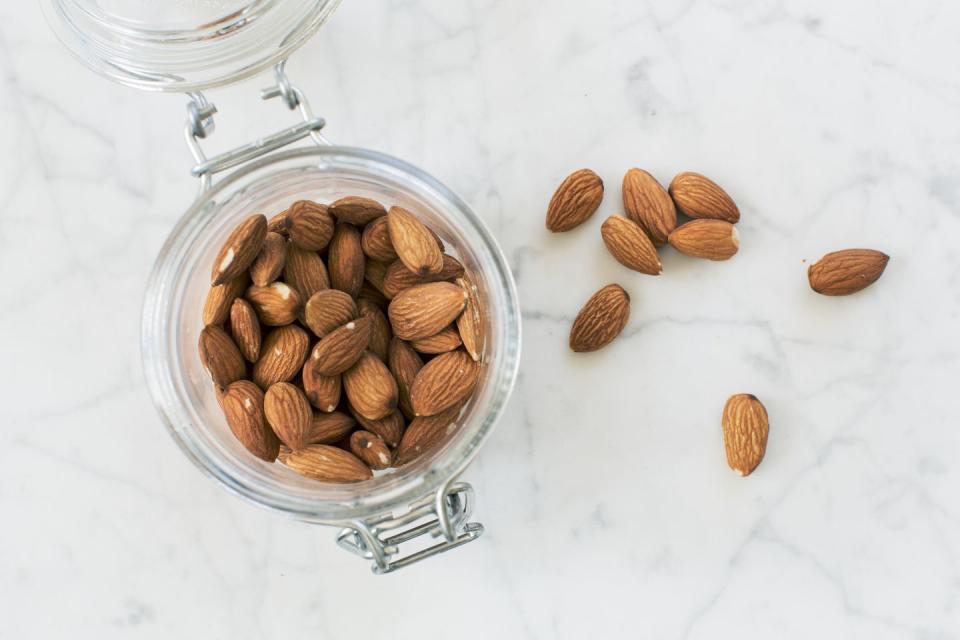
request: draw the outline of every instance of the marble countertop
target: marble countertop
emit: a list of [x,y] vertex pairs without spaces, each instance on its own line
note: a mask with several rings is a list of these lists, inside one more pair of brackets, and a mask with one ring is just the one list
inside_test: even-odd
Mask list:
[[[196,191],[181,135],[184,99],[117,87],[79,66],[50,34],[35,3],[2,3],[0,13],[0,245],[0,514],[0,638],[411,638],[421,634],[465,638],[960,638],[960,188],[960,5],[952,1],[704,0],[509,2],[348,0],[288,67],[338,142],[375,148],[418,164],[460,193],[491,226],[514,270],[524,313],[522,371],[506,415],[465,477],[476,487],[483,539],[428,563],[382,578],[333,544],[334,531],[289,521],[235,499],[195,470],[163,429],[142,379],[138,339],[141,294],[156,252]],[[630,166],[644,167],[665,182],[682,169],[701,171],[723,184],[741,206],[741,252],[730,262],[708,264],[665,250],[661,278],[628,272],[604,252],[599,222],[619,209],[619,179]],[[743,480],[725,466],[718,419],[726,396],[744,390],[760,396],[772,416],[768,456],[754,475]],[[860,295],[834,299],[817,296],[806,287],[805,266],[827,251],[851,246],[877,247],[893,256],[883,280]],[[615,280],[632,293],[632,317],[622,337],[602,352],[575,356],[565,346],[571,318],[592,291]],[[543,229],[543,212],[554,187],[570,170],[596,169],[609,187],[598,215],[574,232],[553,237]],[[211,148],[222,149],[273,129],[283,114],[255,98],[262,79],[212,94],[221,111]]]

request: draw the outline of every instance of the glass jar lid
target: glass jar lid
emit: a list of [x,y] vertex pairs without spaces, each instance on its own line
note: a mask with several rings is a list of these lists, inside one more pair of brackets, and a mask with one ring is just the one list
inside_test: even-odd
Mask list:
[[120,83],[144,89],[181,92],[195,91],[240,81],[287,57],[317,30],[336,8],[341,0],[43,0],[44,12],[57,35],[78,58],[97,72]]

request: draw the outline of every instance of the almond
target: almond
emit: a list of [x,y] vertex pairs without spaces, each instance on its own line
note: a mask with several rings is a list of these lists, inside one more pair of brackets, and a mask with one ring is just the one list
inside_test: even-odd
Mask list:
[[261,330],[259,322],[253,307],[245,299],[237,298],[233,303],[230,314],[231,333],[234,341],[245,359],[250,362],[256,362],[259,356],[261,344]]
[[604,243],[609,251],[618,262],[633,270],[650,275],[659,275],[662,271],[662,266],[656,248],[642,228],[634,221],[619,215],[612,215],[601,225],[601,233]]
[[416,377],[410,389],[411,402],[416,416],[435,415],[464,400],[471,393],[479,378],[480,366],[464,351],[458,350],[439,355],[425,364]]
[[697,173],[689,172],[683,172],[674,177],[669,186],[669,193],[677,207],[682,213],[692,218],[722,220],[732,224],[738,222],[740,218],[740,213],[735,203],[721,187],[709,179]]
[[553,195],[549,204],[546,216],[546,228],[553,232],[562,232],[567,231],[579,225],[592,216],[599,206],[603,197],[603,182],[596,173],[588,169],[581,169],[567,176],[559,186]]
[[309,403],[303,392],[291,383],[280,382],[270,386],[265,393],[264,402],[265,415],[268,423],[283,443],[295,451],[302,449],[306,445],[312,422],[312,411]]
[[287,241],[283,235],[272,231],[267,233],[260,252],[250,267],[250,278],[256,286],[266,286],[277,279],[282,272],[286,262],[287,250]]
[[297,291],[303,301],[309,300],[315,293],[330,288],[330,283],[327,268],[319,254],[314,251],[302,249],[295,246],[289,246],[287,254],[286,263],[284,269],[284,280]]
[[409,394],[410,387],[423,365],[422,359],[412,348],[408,343],[394,336],[390,343],[388,353],[389,368],[397,383],[400,410],[408,417],[412,418],[414,414]]
[[379,217],[367,224],[363,231],[361,240],[362,248],[367,257],[372,260],[389,263],[397,259],[397,255],[390,238],[388,225],[386,217]]
[[199,350],[201,361],[215,383],[222,387],[245,377],[246,373],[246,365],[240,351],[227,333],[220,326],[212,325],[206,327],[201,331],[199,339]]
[[439,273],[443,268],[443,252],[438,246],[434,236],[427,227],[409,212],[403,208],[394,206],[387,212],[387,222],[391,242],[399,258],[408,269],[416,274],[425,275]]
[[354,226],[344,223],[338,223],[328,249],[328,265],[330,284],[333,288],[343,291],[356,298],[363,283],[365,271],[365,257],[362,250],[360,233]]
[[381,289],[387,298],[391,299],[403,290],[419,284],[442,281],[452,281],[463,275],[464,269],[461,263],[453,257],[443,254],[443,267],[438,274],[419,275],[409,270],[401,261],[397,260],[390,264],[384,275]]
[[647,172],[637,168],[632,168],[625,174],[622,185],[622,198],[626,215],[640,226],[657,247],[666,244],[669,233],[676,227],[677,221],[676,208],[673,201],[667,192],[656,179]]
[[418,417],[411,421],[395,451],[394,464],[399,467],[408,463],[428,452],[439,445],[451,434],[456,430],[461,408],[459,404],[433,416]]
[[352,407],[362,416],[371,420],[377,420],[386,416],[397,407],[397,385],[389,370],[379,358],[370,352],[365,352],[354,365],[343,374],[344,389]]
[[840,296],[852,294],[865,288],[878,280],[883,273],[889,260],[889,256],[879,251],[868,249],[847,249],[827,254],[808,268],[808,277],[811,288],[818,293],[830,296]]
[[367,260],[365,263],[365,281],[371,285],[386,299],[382,294],[384,281],[389,265],[385,263],[374,260]]
[[341,375],[323,376],[315,372],[312,360],[308,358],[303,368],[302,378],[304,389],[308,399],[312,405],[322,412],[331,413],[336,409],[341,399],[342,387]]
[[352,453],[372,469],[379,470],[391,467],[392,457],[391,452],[384,441],[377,435],[367,431],[361,430],[353,433],[350,437],[350,446]]
[[359,226],[370,224],[379,218],[386,215],[386,210],[383,205],[375,200],[358,196],[350,196],[339,199],[329,205],[329,211],[337,220]]
[[259,358],[253,366],[252,380],[265,390],[275,383],[289,381],[294,378],[306,359],[308,353],[310,340],[308,334],[301,327],[294,325],[288,325],[274,329],[267,334],[262,343]]
[[249,217],[239,224],[231,233],[220,249],[214,261],[211,277],[211,284],[215,286],[236,278],[240,276],[249,268],[261,249],[267,230],[267,222],[265,216],[258,214]]
[[461,346],[462,342],[457,329],[452,326],[449,326],[435,335],[412,341],[411,345],[416,351],[426,354],[437,354],[449,352]]
[[233,300],[242,295],[247,285],[247,280],[244,275],[219,285],[214,286],[208,291],[203,310],[203,326],[223,324],[228,319]]
[[466,305],[467,295],[463,289],[455,284],[444,282],[437,282],[415,286],[401,291],[391,302],[387,311],[394,334],[405,340],[414,340],[434,335],[451,323],[458,317]]
[[332,444],[342,439],[355,427],[356,422],[350,415],[335,411],[330,413],[323,413],[313,412],[311,426],[306,438],[307,444]]
[[356,304],[350,295],[337,289],[325,289],[313,294],[307,302],[304,309],[303,320],[315,335],[321,338],[337,328],[358,317],[359,312]]
[[286,236],[289,224],[288,214],[288,210],[284,210],[270,218],[267,225],[268,232],[273,232],[281,235]]
[[296,319],[301,307],[301,298],[297,291],[283,282],[278,281],[264,287],[254,285],[247,289],[245,296],[256,312],[261,323],[270,326],[279,326],[292,323]]
[[726,221],[714,219],[697,219],[686,223],[676,228],[669,236],[669,244],[682,253],[695,257],[718,261],[726,260],[736,254],[739,248],[739,235],[734,225]]
[[371,323],[370,340],[367,348],[385,363],[388,357],[388,349],[392,334],[389,322],[380,307],[370,299],[360,299],[357,304],[360,316],[369,319]]
[[398,411],[393,411],[384,417],[378,420],[370,420],[359,413],[351,407],[351,410],[358,423],[365,429],[377,435],[385,441],[389,446],[394,447],[398,445],[403,435],[405,428],[405,422],[402,414]]
[[240,380],[230,384],[221,398],[221,404],[228,424],[233,434],[248,451],[257,457],[270,462],[276,459],[279,451],[279,440],[274,432],[266,423],[264,409],[264,392],[253,383],[247,380]]
[[339,483],[347,483],[358,482],[372,478],[372,472],[363,462],[351,453],[335,446],[318,444],[306,447],[299,451],[292,451],[285,454],[281,452],[280,459],[285,465],[301,475],[323,481]]
[[332,376],[342,373],[351,367],[360,357],[367,347],[370,337],[371,323],[368,318],[361,317],[350,321],[321,338],[314,347],[310,357],[313,362],[313,371],[317,374],[325,376]]
[[467,277],[457,279],[456,283],[467,293],[467,303],[464,310],[456,321],[457,330],[465,349],[475,361],[479,361],[482,354],[484,338],[483,321],[477,288]]
[[575,352],[590,352],[598,350],[608,344],[621,332],[629,317],[630,309],[630,297],[620,285],[610,284],[597,291],[584,305],[573,322],[569,338],[569,346]]
[[287,212],[287,232],[292,242],[301,249],[313,251],[318,251],[325,248],[331,239],[334,231],[334,221],[326,206],[303,199],[292,204]]
[[367,300],[378,307],[385,310],[390,301],[383,295],[381,291],[377,289],[367,280],[365,280],[361,289],[358,300]]
[[747,476],[758,466],[764,457],[769,431],[769,420],[764,405],[752,394],[739,394],[730,397],[723,408],[722,427],[728,465],[742,476]]

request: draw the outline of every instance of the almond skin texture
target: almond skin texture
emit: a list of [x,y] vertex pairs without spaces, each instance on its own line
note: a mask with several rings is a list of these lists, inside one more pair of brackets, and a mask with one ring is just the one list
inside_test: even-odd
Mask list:
[[302,249],[313,251],[318,251],[325,248],[331,239],[334,231],[334,219],[329,213],[326,206],[309,201],[297,201],[291,205],[287,212],[287,233],[293,243]]
[[627,218],[617,215],[608,218],[601,227],[601,233],[603,241],[609,251],[618,262],[633,270],[650,275],[659,275],[662,271],[662,266],[656,248],[648,236],[638,224]]
[[289,224],[288,214],[288,210],[284,210],[270,218],[267,225],[268,232],[277,233],[286,237]]
[[250,266],[260,251],[267,232],[267,222],[265,216],[258,214],[249,217],[238,225],[231,233],[220,249],[214,261],[211,277],[211,284],[215,286],[236,278],[242,275]]
[[598,291],[586,302],[574,320],[569,337],[569,346],[575,352],[590,352],[595,351],[609,344],[622,330],[629,318],[630,308],[630,297],[623,288],[616,284],[609,284]]
[[419,354],[406,342],[394,336],[390,343],[388,353],[389,368],[397,383],[399,395],[399,406],[402,412],[409,418],[413,418],[414,414],[412,404],[410,400],[409,390],[419,372],[423,366],[423,361]]
[[227,333],[220,326],[207,326],[201,331],[199,339],[199,350],[201,361],[215,383],[221,387],[225,387],[234,382],[245,377],[246,373],[246,365],[244,359],[236,345]]
[[247,289],[245,296],[256,312],[261,323],[268,326],[280,326],[292,323],[297,317],[302,305],[300,296],[297,290],[278,280],[265,287],[253,286]]
[[722,423],[724,443],[728,465],[742,476],[747,476],[758,466],[764,457],[769,431],[769,420],[764,405],[752,394],[739,394],[730,397],[723,410]]
[[579,225],[588,219],[597,209],[602,201],[604,189],[602,181],[596,173],[589,169],[579,169],[565,178],[554,193],[549,204],[546,216],[546,228],[553,232],[562,232],[567,231]]
[[401,291],[390,303],[388,311],[391,326],[395,335],[405,340],[416,340],[436,334],[456,319],[466,306],[467,294],[463,289],[455,284],[444,282],[436,282],[412,287]]
[[844,296],[860,291],[878,280],[883,273],[889,260],[889,256],[879,251],[868,249],[848,249],[827,254],[808,268],[808,278],[810,286],[815,292],[829,296]]
[[384,440],[389,446],[394,447],[398,445],[403,435],[405,428],[405,422],[402,414],[398,411],[393,411],[386,416],[378,420],[371,420],[366,418],[351,408],[357,422],[366,430],[375,434]]
[[656,179],[647,172],[637,168],[632,168],[625,174],[622,185],[622,195],[624,210],[629,218],[638,224],[656,246],[664,246],[669,235],[677,225],[676,206],[667,192]]
[[314,373],[325,376],[333,376],[342,373],[354,365],[366,349],[370,339],[371,323],[369,319],[361,317],[350,321],[321,338],[314,347],[310,357],[313,362]]
[[275,232],[268,232],[258,255],[250,267],[250,278],[256,286],[266,286],[277,279],[282,272],[286,262],[287,250],[287,239],[282,235]]
[[418,374],[410,388],[410,395],[415,416],[435,415],[465,400],[473,390],[479,378],[480,367],[465,351],[458,350],[439,355],[425,364]]
[[437,334],[413,341],[410,345],[417,351],[424,354],[437,354],[449,352],[461,346],[462,343],[459,332],[452,326],[444,329]]
[[294,451],[300,450],[306,446],[311,427],[312,411],[306,397],[300,389],[289,383],[281,382],[268,387],[264,397],[264,408],[267,421],[280,440]]
[[321,258],[315,251],[305,250],[291,245],[288,249],[283,275],[284,280],[298,292],[301,300],[305,302],[316,293],[329,288],[330,284],[327,268]]
[[733,224],[739,221],[740,213],[735,203],[721,187],[709,179],[697,173],[689,172],[683,172],[674,177],[669,186],[669,193],[677,207],[682,213],[692,218],[722,220]]
[[307,357],[310,341],[307,332],[295,324],[274,329],[267,334],[263,341],[259,358],[253,367],[252,380],[265,390],[275,383],[291,381],[296,375]]
[[330,413],[324,413],[314,412],[311,421],[311,426],[306,438],[307,444],[331,444],[340,440],[348,434],[356,425],[354,418],[344,413],[335,411]]
[[464,269],[461,263],[453,257],[443,254],[443,267],[439,273],[422,276],[412,272],[398,259],[388,266],[383,279],[381,289],[387,298],[391,299],[403,290],[419,284],[442,281],[452,281],[463,275]]
[[351,453],[335,446],[319,444],[309,446],[299,451],[293,451],[288,453],[282,452],[280,456],[281,461],[288,467],[301,475],[322,481],[336,483],[349,483],[358,482],[372,478],[372,472],[363,462]]
[[359,226],[367,225],[378,218],[386,215],[386,210],[383,205],[376,201],[368,198],[357,196],[349,196],[340,199],[330,204],[329,211],[337,220]]
[[479,361],[482,354],[484,333],[483,328],[483,322],[477,288],[468,278],[459,278],[455,281],[467,294],[467,303],[464,310],[455,322],[460,338],[465,349],[475,361]]
[[357,302],[360,316],[369,319],[371,324],[369,344],[367,348],[383,361],[387,362],[389,345],[392,335],[389,322],[379,306],[368,299],[362,299]]
[[398,257],[409,270],[420,275],[438,274],[443,269],[443,253],[430,230],[412,214],[403,208],[394,206],[387,212],[387,222],[391,242]]
[[308,358],[303,368],[302,380],[305,393],[310,403],[321,412],[328,413],[335,411],[340,401],[342,392],[342,381],[340,375],[332,376],[322,376],[314,371],[313,361]]
[[362,416],[370,420],[378,420],[386,416],[396,408],[398,392],[396,383],[389,370],[383,362],[370,352],[365,352],[352,367],[342,374],[344,389],[352,407]]
[[352,224],[338,223],[328,249],[328,269],[331,287],[343,291],[356,298],[364,280],[366,258],[362,250],[360,232]]
[[242,276],[222,284],[214,286],[208,291],[203,310],[203,320],[204,326],[224,324],[229,317],[233,300],[242,295],[247,286],[246,276]]
[[367,431],[361,430],[353,433],[350,437],[350,451],[372,469],[379,470],[390,468],[392,461],[392,454],[384,441],[377,435]]
[[304,309],[303,320],[315,335],[321,338],[337,328],[358,317],[359,312],[356,304],[349,294],[336,289],[326,289],[313,294],[306,304]]
[[727,260],[737,253],[739,246],[739,235],[735,227],[730,223],[722,220],[708,219],[701,219],[688,222],[680,226],[669,235],[669,244],[682,253],[690,256],[717,261]]
[[259,357],[261,342],[261,330],[259,322],[253,307],[245,300],[238,298],[233,303],[230,313],[230,322],[232,337],[245,359],[250,362],[256,362]]
[[279,452],[280,441],[266,422],[264,410],[264,392],[250,381],[241,380],[228,385],[221,399],[221,405],[232,433],[248,451],[257,457],[269,462],[275,460]]
[[419,417],[412,420],[404,433],[400,443],[396,449],[394,457],[394,464],[399,467],[408,463],[423,455],[440,444],[452,433],[456,430],[458,420],[461,409],[461,405],[456,405],[446,410],[433,416]]
[[390,238],[386,217],[382,217],[374,220],[366,225],[363,231],[361,241],[363,251],[369,259],[387,263],[389,263],[397,259],[397,255]]
[[370,259],[365,262],[365,279],[366,283],[374,287],[378,292],[382,298],[387,299],[382,294],[385,277],[389,264]]

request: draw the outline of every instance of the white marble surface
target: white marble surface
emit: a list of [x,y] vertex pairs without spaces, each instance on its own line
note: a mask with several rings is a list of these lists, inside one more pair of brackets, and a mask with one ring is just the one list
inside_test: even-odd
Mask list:
[[[883,1],[672,0],[583,2],[424,0],[346,0],[333,19],[291,62],[290,74],[311,96],[335,141],[384,150],[418,164],[461,193],[495,230],[517,276],[525,320],[522,375],[504,420],[466,476],[478,489],[478,516],[489,528],[482,540],[427,564],[387,577],[372,577],[365,563],[334,548],[333,531],[292,522],[242,503],[202,476],[180,453],[156,417],[142,379],[138,346],[140,295],[156,250],[194,192],[181,135],[183,99],[115,87],[75,63],[49,33],[34,2],[0,4],[0,275],[0,638],[411,638],[420,636],[474,638],[960,638],[960,168],[960,5],[949,0]],[[704,263],[667,251],[659,279],[628,272],[607,256],[598,238],[601,218],[618,210],[620,176],[636,164],[667,181],[678,170],[701,170],[726,186],[743,210],[741,253],[728,263]],[[728,393],[750,390],[766,401],[772,424],[767,459],[753,477],[740,479],[724,463],[717,416]],[[600,354],[573,356],[564,346],[571,317],[594,288],[617,280],[633,294],[632,319],[623,337]],[[846,300],[817,297],[806,286],[804,261],[845,246],[871,246],[893,255],[879,285]],[[559,179],[581,165],[593,167],[608,183],[600,214],[575,232],[552,238],[543,229],[544,206]],[[274,128],[279,108],[253,98],[260,82],[218,93],[217,149]]]

